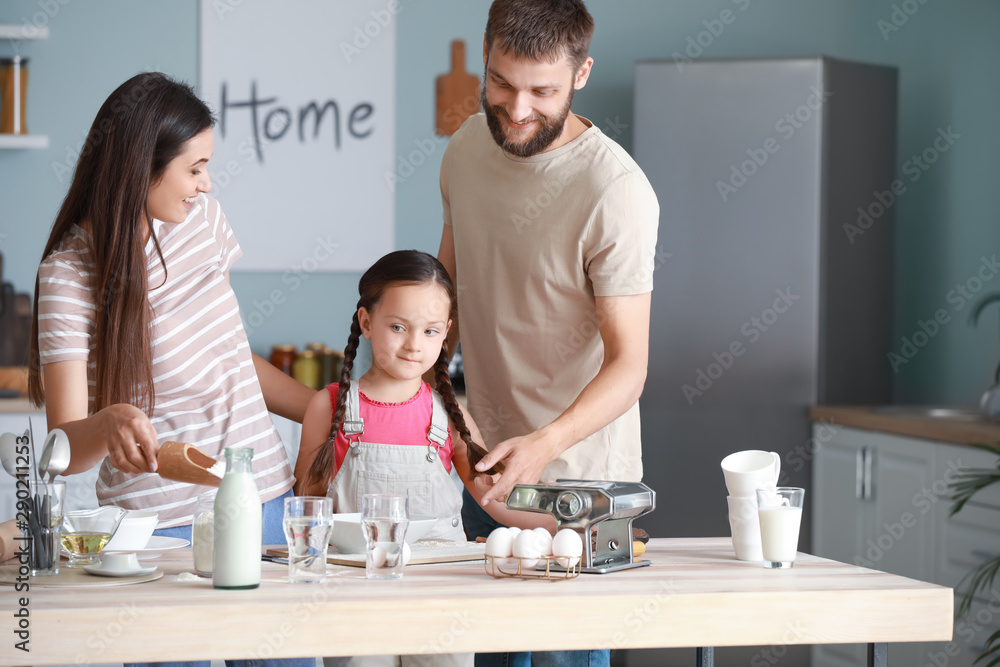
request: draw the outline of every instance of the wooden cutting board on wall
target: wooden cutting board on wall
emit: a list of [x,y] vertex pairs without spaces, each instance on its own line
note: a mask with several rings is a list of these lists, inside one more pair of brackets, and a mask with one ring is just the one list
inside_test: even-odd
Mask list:
[[436,78],[436,134],[443,136],[451,136],[468,117],[479,111],[480,81],[476,75],[468,73],[465,69],[465,44],[463,40],[454,40],[451,44],[452,66],[451,71]]

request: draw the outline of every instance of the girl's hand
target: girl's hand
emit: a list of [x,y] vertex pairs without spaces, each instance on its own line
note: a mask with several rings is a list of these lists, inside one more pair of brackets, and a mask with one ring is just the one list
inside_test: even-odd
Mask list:
[[98,433],[105,441],[110,461],[115,468],[124,472],[135,473],[157,472],[156,457],[159,449],[158,436],[145,413],[134,406],[122,403],[110,406],[97,413],[94,417],[100,417]]
[[484,473],[476,473],[472,479],[474,490],[473,496],[477,494],[481,496],[491,490],[497,479],[499,479],[500,475],[491,476]]

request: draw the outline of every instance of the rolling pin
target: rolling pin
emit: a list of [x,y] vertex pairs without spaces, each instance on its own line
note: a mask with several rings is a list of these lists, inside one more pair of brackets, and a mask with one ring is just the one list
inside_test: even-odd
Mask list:
[[161,447],[157,455],[157,471],[160,476],[166,479],[194,484],[218,487],[225,470],[225,463],[205,454],[192,444],[176,442],[166,442]]

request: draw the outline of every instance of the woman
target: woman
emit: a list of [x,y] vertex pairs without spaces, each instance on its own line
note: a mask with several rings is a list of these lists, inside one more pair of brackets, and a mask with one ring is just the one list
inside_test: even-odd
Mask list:
[[193,510],[200,487],[165,480],[155,474],[158,443],[170,440],[193,443],[215,458],[228,446],[251,446],[254,450],[253,469],[264,507],[264,543],[284,543],[281,528],[282,498],[290,493],[295,479],[268,410],[300,422],[313,391],[282,374],[250,350],[227,272],[242,253],[217,202],[206,194],[212,189],[207,167],[213,148],[212,113],[190,88],[158,73],[145,73],[126,81],[104,102],[90,130],[71,185],[46,244],[37,279],[29,372],[30,397],[39,406],[44,400],[49,428],[60,427],[69,436],[73,456],[66,474],[81,472],[101,463],[97,494],[100,503],[159,512],[158,535],[190,538]]

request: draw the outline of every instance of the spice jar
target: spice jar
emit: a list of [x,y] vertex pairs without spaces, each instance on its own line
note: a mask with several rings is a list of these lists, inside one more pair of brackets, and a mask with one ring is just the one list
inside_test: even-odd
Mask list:
[[288,344],[273,345],[269,360],[271,364],[287,375],[293,375],[293,367],[297,354],[296,346]]
[[333,356],[333,381],[338,382],[340,381],[341,376],[344,364],[345,355],[343,350],[336,350],[332,352]]
[[324,346],[322,350],[319,354],[321,370],[321,386],[324,387],[338,380],[339,376],[334,376],[334,371],[336,364],[335,356],[331,348]]
[[313,389],[318,389],[322,388],[321,381],[321,372],[320,361],[314,350],[308,349],[296,358],[293,367],[293,377],[304,385]]
[[194,512],[192,531],[192,545],[195,572],[201,577],[211,577],[213,568],[214,520],[214,506],[217,490],[212,490],[199,494]]
[[13,134],[28,134],[25,117],[28,74],[27,65],[28,59],[17,56],[0,59],[0,104],[0,133]]

